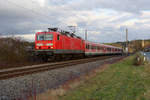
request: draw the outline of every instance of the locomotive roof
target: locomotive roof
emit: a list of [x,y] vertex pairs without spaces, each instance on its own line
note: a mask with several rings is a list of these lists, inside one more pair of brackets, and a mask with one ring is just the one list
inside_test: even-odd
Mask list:
[[81,37],[76,35],[72,32],[72,33],[68,31],[62,30],[58,28],[48,28],[48,32],[57,32],[63,35],[70,36],[70,37],[82,39]]

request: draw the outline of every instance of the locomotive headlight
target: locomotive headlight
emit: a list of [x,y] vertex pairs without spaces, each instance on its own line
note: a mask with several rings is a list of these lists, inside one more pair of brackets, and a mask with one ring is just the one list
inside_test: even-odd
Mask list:
[[42,43],[38,43],[35,45],[39,46],[43,46],[43,44]]
[[53,46],[53,43],[47,43],[46,46]]
[[36,47],[36,49],[39,49],[39,47]]

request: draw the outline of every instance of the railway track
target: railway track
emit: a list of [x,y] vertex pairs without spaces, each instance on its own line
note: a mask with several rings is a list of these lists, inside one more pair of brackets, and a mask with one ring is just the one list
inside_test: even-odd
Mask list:
[[40,64],[38,65],[26,66],[18,68],[7,69],[1,70],[0,71],[0,80],[2,80],[15,77],[21,76],[29,74],[31,74],[44,71],[51,70],[59,68],[63,68],[69,66],[80,64],[91,62],[98,60],[102,60],[114,57],[115,56],[105,56],[101,57],[90,58],[75,60],[62,62],[52,63]]

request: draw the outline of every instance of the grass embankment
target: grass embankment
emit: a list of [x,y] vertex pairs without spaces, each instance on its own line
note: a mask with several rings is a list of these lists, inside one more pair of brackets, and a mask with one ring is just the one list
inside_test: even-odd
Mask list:
[[66,92],[64,96],[60,96],[60,99],[65,100],[150,100],[150,66],[148,65],[142,65],[138,66],[134,65],[134,62],[135,56],[131,56],[118,63],[110,65],[109,67],[102,72],[98,72],[95,77],[93,77],[89,79],[83,84],[81,84],[74,89],[69,90],[71,91]]

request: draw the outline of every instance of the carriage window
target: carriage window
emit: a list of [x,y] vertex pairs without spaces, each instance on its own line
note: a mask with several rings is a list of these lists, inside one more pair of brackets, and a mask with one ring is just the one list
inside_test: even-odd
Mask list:
[[99,50],[99,46],[98,45],[96,49]]
[[92,47],[93,46],[89,45],[89,49],[92,49]]
[[94,47],[93,45],[91,49],[92,49],[93,51]]
[[104,50],[103,47],[100,47],[100,50]]
[[109,51],[109,48],[107,48],[107,51]]
[[60,40],[60,35],[57,35],[57,40]]
[[88,49],[88,45],[86,43],[86,49]]
[[107,48],[107,51],[111,51],[111,48]]
[[90,45],[88,44],[86,44],[86,49],[90,49]]

